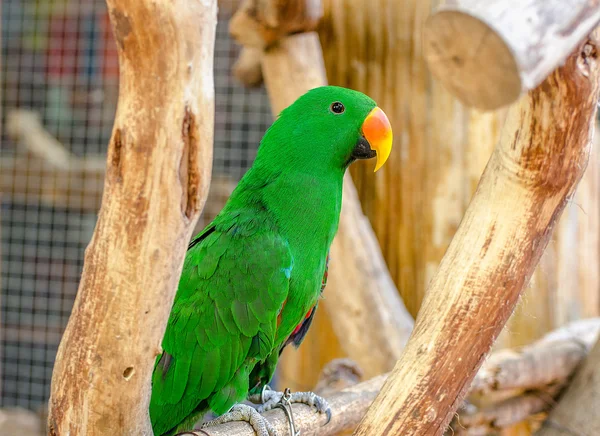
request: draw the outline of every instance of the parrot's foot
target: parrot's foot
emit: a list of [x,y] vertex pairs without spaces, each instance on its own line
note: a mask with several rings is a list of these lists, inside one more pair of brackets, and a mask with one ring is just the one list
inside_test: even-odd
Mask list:
[[272,390],[266,385],[260,397],[262,404],[257,405],[256,408],[260,413],[263,413],[285,403],[289,404],[298,403],[305,404],[316,409],[318,413],[325,413],[327,417],[326,425],[331,419],[331,410],[327,401],[323,398],[311,392],[290,392],[286,389],[285,393]]
[[242,421],[248,422],[252,427],[258,436],[278,436],[277,432],[268,420],[264,417],[254,408],[245,404],[238,404],[234,406],[226,413],[213,420],[206,422],[201,425],[201,428],[205,428],[229,422]]

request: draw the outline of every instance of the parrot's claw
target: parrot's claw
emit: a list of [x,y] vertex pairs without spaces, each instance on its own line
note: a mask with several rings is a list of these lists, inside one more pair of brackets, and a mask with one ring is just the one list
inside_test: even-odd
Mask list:
[[245,404],[238,404],[234,406],[226,413],[213,420],[206,422],[201,425],[201,429],[229,422],[242,421],[248,422],[252,427],[258,436],[278,436],[277,432],[270,422],[264,417],[254,408]]
[[324,398],[317,395],[312,392],[290,392],[286,389],[286,393],[272,390],[267,386],[266,386],[261,395],[262,403],[255,408],[261,413],[263,413],[285,403],[289,404],[298,403],[305,404],[315,408],[317,412],[326,414],[327,418],[325,425],[330,422],[332,414],[328,402]]

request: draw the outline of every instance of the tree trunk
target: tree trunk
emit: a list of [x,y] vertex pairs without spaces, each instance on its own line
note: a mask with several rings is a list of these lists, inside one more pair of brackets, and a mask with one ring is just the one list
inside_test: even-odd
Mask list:
[[490,347],[514,308],[524,286],[528,281],[549,239],[553,226],[573,194],[587,164],[590,149],[598,98],[598,66],[596,57],[598,42],[595,36],[589,40],[543,83],[510,108],[500,141],[486,168],[475,195],[447,252],[430,286],[411,337],[400,360],[355,434],[360,435],[405,434],[442,434]]
[[120,89],[118,109],[109,148],[103,201],[94,235],[86,251],[83,273],[73,311],[60,345],[52,379],[48,429],[51,435],[152,435],[148,413],[151,374],[164,332],[191,232],[203,206],[210,182],[214,113],[213,54],[216,20],[216,0],[202,2],[154,0],[136,1],[108,0],[108,7],[119,54],[120,70]]

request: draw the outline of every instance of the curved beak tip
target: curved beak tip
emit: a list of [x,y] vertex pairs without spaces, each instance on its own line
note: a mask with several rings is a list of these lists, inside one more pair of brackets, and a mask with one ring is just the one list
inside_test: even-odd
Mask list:
[[389,157],[392,148],[393,136],[391,125],[385,113],[379,107],[375,107],[368,115],[362,125],[362,132],[365,138],[376,153],[377,160],[374,172],[378,171],[385,163]]

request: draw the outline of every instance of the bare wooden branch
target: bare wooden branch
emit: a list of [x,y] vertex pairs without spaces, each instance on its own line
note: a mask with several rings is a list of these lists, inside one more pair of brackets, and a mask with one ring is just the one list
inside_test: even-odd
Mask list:
[[322,396],[327,396],[359,383],[363,379],[364,373],[357,363],[350,359],[346,358],[335,359],[325,366],[322,371],[318,381],[313,391]]
[[269,46],[289,34],[311,31],[315,29],[323,13],[321,0],[296,0],[292,1],[270,0],[246,0],[231,19],[229,26],[230,34],[242,45],[261,49]]
[[567,57],[595,27],[600,21],[600,2],[596,0],[549,1],[529,0],[454,0],[441,7],[429,19],[424,30],[424,53],[433,74],[457,97],[468,105],[487,110],[501,107],[516,101],[521,94],[538,86],[554,69],[563,64]]
[[597,339],[600,331],[600,318],[594,318],[573,323],[546,336],[539,341],[517,350],[509,349],[501,350],[493,354],[485,362],[475,377],[470,387],[470,394],[487,395],[493,392],[505,390],[529,390],[543,387],[554,383],[563,382],[569,377],[581,362]]
[[575,435],[590,436],[600,434],[600,416],[597,412],[600,408],[600,341],[598,341],[593,348],[556,408],[552,412],[542,428],[536,435],[541,436],[571,436]]
[[86,251],[83,274],[72,314],[60,344],[52,379],[49,418],[49,435],[54,436],[72,434],[101,435],[152,435],[148,413],[151,374],[155,358],[158,354],[191,232],[204,204],[210,180],[214,115],[213,57],[216,20],[216,0],[191,1],[183,0],[166,0],[140,1],[108,0],[108,7],[119,54],[120,68],[119,103],[109,149],[103,201],[94,235]]
[[[345,431],[354,429],[377,394],[385,379],[385,374],[367,381],[345,389],[332,395],[327,398],[333,413],[331,421],[325,426],[326,416],[317,414],[313,408],[298,403],[293,405],[294,420],[296,424],[296,428],[301,430],[302,436],[333,436]],[[225,424],[203,430],[204,432],[194,432],[199,436],[232,436],[256,436],[249,424],[236,422]],[[289,425],[287,417],[281,409],[276,409],[263,414],[271,422],[280,435],[289,435]]]
[[[79,159],[71,153],[55,138],[50,133],[46,131],[41,122],[37,113],[29,110],[12,110],[7,115],[7,119],[6,123],[7,133],[14,141],[19,141],[23,143],[24,147],[17,150],[25,150],[32,155],[46,162],[52,166],[61,169],[67,169],[72,166],[80,166]],[[99,167],[103,169],[105,165],[105,160],[100,158],[93,161]]]
[[333,327],[344,350],[350,357],[358,362],[363,370],[367,379],[392,369],[394,362],[398,360],[413,328],[414,321],[406,309],[390,276],[369,220],[363,214],[356,190],[349,173],[344,180],[343,202],[338,235],[332,244],[329,281],[325,297],[327,301],[325,307],[332,322]]
[[598,98],[598,65],[596,57],[598,42],[596,36],[589,40],[540,86],[526,95],[509,110],[501,139],[489,162],[463,220],[430,285],[411,337],[390,378],[357,430],[356,435],[411,434],[441,435],[445,429],[493,342],[511,314],[547,243],[553,226],[573,193],[587,164]]
[[[331,426],[321,427],[323,421],[316,412],[303,405],[293,405],[295,421],[303,423],[298,426],[303,435],[331,435],[353,430],[383,384],[389,373],[355,385],[353,384],[360,376],[354,362],[347,359],[340,359],[331,363],[324,370],[314,391],[319,391],[330,401],[336,422]],[[521,396],[511,397],[481,410],[467,403],[460,411],[461,417],[456,426],[467,428],[475,434],[482,428],[488,428],[494,416],[504,428],[542,410],[546,410],[553,404],[552,398],[571,376],[572,372],[554,380],[550,386],[536,386],[535,395],[530,390]],[[564,349],[561,344],[566,341],[578,344],[582,336],[585,342],[581,349],[585,350],[588,342],[593,342],[600,332],[600,318],[575,322],[552,332],[531,346],[536,350],[548,349],[540,352],[544,355],[561,358]],[[249,425],[237,423],[223,425],[207,430],[210,435],[224,435],[249,436],[254,434]],[[282,412],[275,410],[264,415],[284,434],[289,433],[287,420]],[[506,372],[502,365],[502,355],[506,352],[502,351],[492,355],[487,362],[494,362],[501,371]],[[340,383],[351,385],[333,393],[330,388]],[[482,368],[480,372],[485,379],[491,368]],[[556,347],[556,353],[547,352]],[[532,387],[529,382],[522,387]],[[523,365],[513,365],[513,367],[523,367]],[[534,361],[541,361],[536,356]]]

